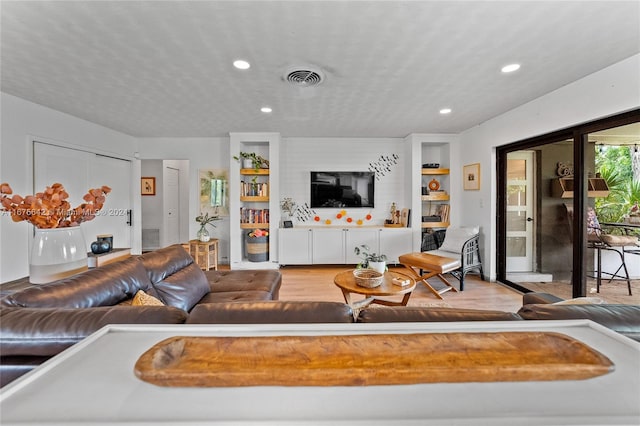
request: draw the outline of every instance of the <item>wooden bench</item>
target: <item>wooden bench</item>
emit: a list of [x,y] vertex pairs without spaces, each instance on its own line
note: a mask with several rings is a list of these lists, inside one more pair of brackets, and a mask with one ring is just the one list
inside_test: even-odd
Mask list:
[[[458,292],[447,279],[442,274],[454,271],[461,267],[461,263],[460,259],[446,257],[420,252],[415,252],[399,256],[399,262],[409,271],[410,275],[415,279],[416,283],[421,281],[437,298],[443,299],[441,295],[448,291]],[[448,286],[437,290],[429,284],[427,280],[436,276]]]

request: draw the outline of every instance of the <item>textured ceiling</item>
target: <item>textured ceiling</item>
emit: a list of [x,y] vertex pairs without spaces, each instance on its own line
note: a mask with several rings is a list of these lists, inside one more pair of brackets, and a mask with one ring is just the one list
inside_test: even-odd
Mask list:
[[[134,136],[173,136],[178,137],[223,136],[232,131],[275,131],[287,136],[402,137],[414,132],[460,132],[605,67],[640,52],[640,1],[532,2],[347,1],[1,1],[1,79],[2,91]],[[326,80],[315,89],[293,88],[282,81],[282,74],[293,65],[313,65],[325,72]],[[517,73],[502,75],[499,68],[514,61],[523,65]],[[249,70],[237,71],[231,63],[241,57],[253,64]],[[454,109],[447,117],[437,113],[444,106]],[[268,116],[259,111],[264,104],[274,108]]]

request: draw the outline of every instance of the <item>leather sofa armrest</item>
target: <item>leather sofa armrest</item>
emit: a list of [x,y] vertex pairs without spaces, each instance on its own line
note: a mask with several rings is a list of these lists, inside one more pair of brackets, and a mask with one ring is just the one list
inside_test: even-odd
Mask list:
[[186,322],[187,314],[183,311],[174,307],[154,306],[143,306],[139,307],[125,306],[75,309],[47,308],[4,308],[0,310],[0,346],[2,350],[2,356],[18,355],[41,356],[48,356],[55,355],[83,339],[108,324],[177,324]]
[[588,319],[593,321],[622,334],[634,340],[640,341],[640,305],[606,304],[564,305],[542,304],[530,304],[522,307],[517,313],[526,320],[557,320],[580,319]]
[[531,292],[523,294],[523,305],[534,304],[550,304],[563,301],[564,299],[561,298],[548,293]]

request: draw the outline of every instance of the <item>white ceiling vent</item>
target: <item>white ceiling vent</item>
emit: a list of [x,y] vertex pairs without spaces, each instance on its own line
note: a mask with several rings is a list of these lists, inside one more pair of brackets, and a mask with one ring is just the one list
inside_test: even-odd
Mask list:
[[308,66],[292,67],[283,75],[283,80],[297,87],[316,87],[324,81],[324,73],[318,69]]

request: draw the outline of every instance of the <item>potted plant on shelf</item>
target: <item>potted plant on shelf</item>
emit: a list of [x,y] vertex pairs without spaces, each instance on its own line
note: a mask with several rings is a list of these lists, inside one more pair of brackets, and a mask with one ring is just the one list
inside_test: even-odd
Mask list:
[[245,152],[240,152],[238,156],[232,157],[236,160],[241,162],[243,168],[253,168],[256,172],[262,168],[267,169],[269,168],[269,161],[263,157],[259,155],[254,152],[249,153]]
[[197,239],[203,242],[208,242],[210,239],[210,235],[206,228],[206,225],[210,225],[216,227],[212,222],[222,219],[216,215],[209,215],[209,213],[203,214],[198,215],[195,219],[201,226],[197,234]]
[[378,272],[383,273],[387,270],[386,264],[387,256],[383,254],[372,253],[367,245],[361,245],[354,248],[354,253],[362,258],[362,262],[358,263],[357,268],[360,269],[365,268],[374,270]]

